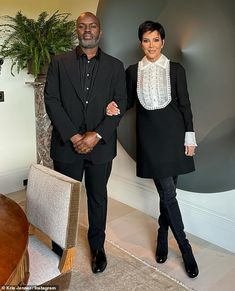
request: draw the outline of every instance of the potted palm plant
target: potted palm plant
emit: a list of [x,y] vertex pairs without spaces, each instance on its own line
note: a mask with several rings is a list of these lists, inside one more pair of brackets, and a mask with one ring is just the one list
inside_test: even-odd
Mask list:
[[28,18],[20,11],[13,17],[8,15],[2,17],[7,23],[0,24],[0,30],[3,41],[0,47],[0,56],[12,59],[11,74],[14,75],[13,70],[16,65],[17,72],[26,68],[28,69],[28,73],[30,73],[37,77],[46,73],[48,64],[50,63],[52,56],[72,49],[75,45],[76,40],[75,29],[75,21],[71,20],[68,20],[70,13],[60,13],[57,11],[50,16],[45,11],[41,13],[36,20]]

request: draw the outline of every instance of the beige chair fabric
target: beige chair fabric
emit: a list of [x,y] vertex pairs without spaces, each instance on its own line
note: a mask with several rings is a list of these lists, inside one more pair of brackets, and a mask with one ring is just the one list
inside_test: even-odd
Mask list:
[[[71,269],[74,252],[74,248],[76,245],[78,222],[79,202],[81,187],[81,183],[44,166],[37,164],[33,164],[30,169],[26,195],[26,213],[30,224],[37,229],[46,235],[60,246],[64,251],[58,267],[58,258],[50,249],[46,250],[47,246],[43,249],[43,248],[36,238],[29,238],[29,260],[32,272],[36,272],[32,262],[39,260],[35,265],[45,265],[41,269],[42,272],[49,273],[49,265],[56,264],[55,269],[55,274],[58,275],[58,271],[64,272]],[[49,259],[49,263],[37,259],[37,255]],[[40,282],[32,282],[29,278],[29,284],[36,285],[46,282],[40,279]],[[47,281],[52,278],[46,278]],[[52,257],[49,258],[51,252]]]
[[58,267],[60,262],[60,258],[46,245],[34,235],[30,235],[28,244],[29,262],[29,276],[28,285],[34,285],[38,286],[60,275],[60,271]]

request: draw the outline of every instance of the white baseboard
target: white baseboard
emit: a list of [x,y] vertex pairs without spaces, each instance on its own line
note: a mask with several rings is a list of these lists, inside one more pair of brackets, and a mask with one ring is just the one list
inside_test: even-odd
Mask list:
[[28,176],[29,168],[23,168],[12,171],[1,174],[0,172],[0,193],[5,194],[21,190],[24,188],[23,182]]
[[[227,205],[234,205],[234,191],[211,194],[204,194],[187,192],[177,189],[179,206],[181,210],[186,231],[194,235],[230,251],[235,253],[235,216],[232,211],[227,212],[228,208]],[[154,185],[151,180],[146,181],[141,179],[135,178],[135,182],[131,177],[124,177],[116,173],[112,173],[109,181],[108,188],[109,196],[119,201],[143,212],[153,217],[157,218],[159,213],[158,201],[158,195]]]
[[234,253],[235,253],[235,213],[233,209],[231,212],[230,208],[233,208],[234,203],[235,199],[235,191],[230,191],[218,193],[205,194],[195,193],[185,193],[185,191],[178,190],[178,199],[184,221],[186,231],[192,234],[221,247]]

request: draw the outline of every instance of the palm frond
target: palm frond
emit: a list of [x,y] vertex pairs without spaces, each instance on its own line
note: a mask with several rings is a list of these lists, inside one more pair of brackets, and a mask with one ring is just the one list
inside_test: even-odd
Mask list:
[[51,60],[51,55],[55,55],[72,49],[76,45],[75,21],[69,19],[70,13],[60,13],[57,9],[51,16],[45,11],[41,12],[36,20],[27,17],[19,10],[14,17],[7,15],[1,17],[6,23],[0,24],[0,36],[3,41],[0,45],[0,55],[3,57],[12,59],[11,73],[13,74],[13,69],[16,65],[17,72],[28,67],[28,63],[31,62],[32,72],[35,77],[39,74],[42,67]]

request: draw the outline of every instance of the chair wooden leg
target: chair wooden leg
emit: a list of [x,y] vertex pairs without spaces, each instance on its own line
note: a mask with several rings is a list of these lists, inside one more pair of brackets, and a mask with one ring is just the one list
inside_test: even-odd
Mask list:
[[61,273],[63,273],[67,272],[71,270],[73,266],[73,261],[75,254],[75,248],[73,247],[74,248],[70,248],[63,251],[63,254],[60,261],[59,265],[59,269]]
[[34,235],[36,230],[36,226],[35,228],[31,223],[29,226],[29,235]]

